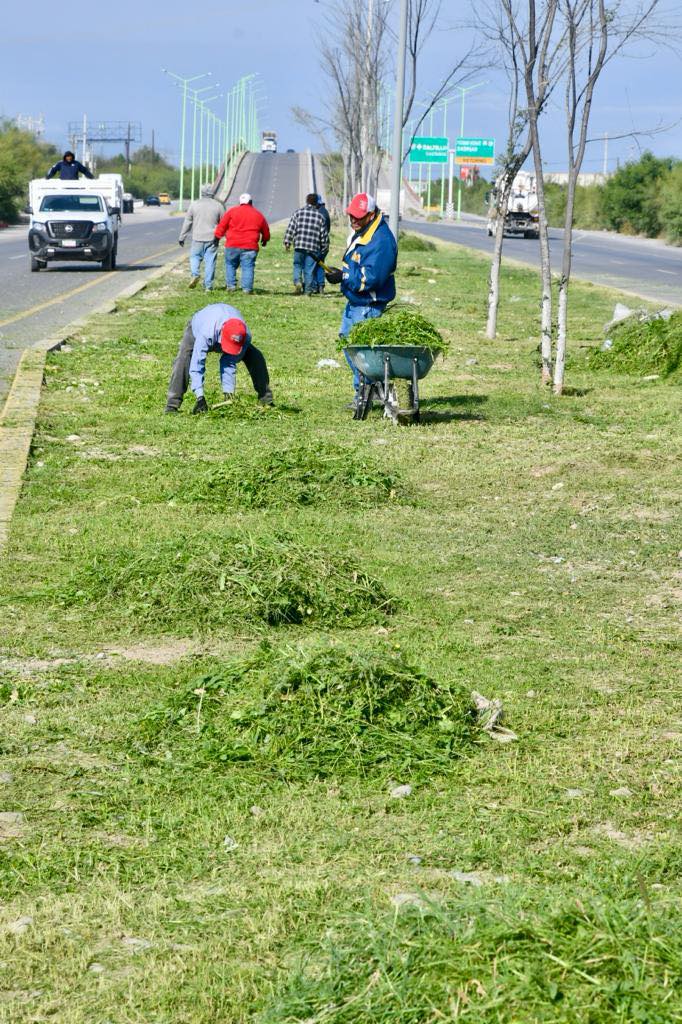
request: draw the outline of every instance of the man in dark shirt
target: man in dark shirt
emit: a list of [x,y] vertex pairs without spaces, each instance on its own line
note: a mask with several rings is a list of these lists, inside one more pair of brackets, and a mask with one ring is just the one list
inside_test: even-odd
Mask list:
[[75,154],[71,151],[66,151],[63,156],[62,160],[54,164],[47,173],[46,178],[49,179],[59,175],[60,180],[77,180],[80,174],[83,174],[86,178],[93,179],[94,177],[90,170],[75,159]]

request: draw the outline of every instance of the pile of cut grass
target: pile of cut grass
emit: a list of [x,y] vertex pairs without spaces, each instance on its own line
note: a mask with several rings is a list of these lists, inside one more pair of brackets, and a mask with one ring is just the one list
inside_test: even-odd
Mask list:
[[662,377],[669,376],[678,370],[682,362],[682,311],[678,311],[666,319],[658,315],[648,315],[636,314],[613,326],[609,333],[612,344],[608,349],[601,348],[593,350],[588,357],[588,365],[595,369],[604,369],[636,375],[657,374]]
[[341,348],[347,344],[370,347],[385,346],[419,346],[428,348],[435,354],[446,354],[450,345],[431,322],[420,314],[408,308],[396,306],[390,307],[383,316],[363,321],[354,326],[347,340],[341,338]]
[[51,588],[46,595],[59,607],[81,606],[111,619],[120,618],[140,624],[184,632],[252,619],[274,626],[308,623],[343,626],[372,622],[394,609],[393,601],[381,583],[349,558],[297,542],[292,537],[279,534],[227,535],[209,540],[205,535],[160,541],[135,548],[106,549],[85,564],[66,582]]
[[436,250],[436,244],[418,235],[416,235],[404,231],[400,231],[399,238],[400,249],[401,253],[406,251],[413,252],[431,252]]
[[445,907],[416,894],[397,914],[348,920],[346,929],[309,941],[305,960],[258,1018],[259,1024],[298,1024],[321,1020],[342,1024],[413,1024],[460,1019],[476,1024],[498,1021],[526,1021],[643,1022],[665,1024],[679,1019],[681,971],[674,917],[649,910],[636,895],[614,902],[565,899],[551,904],[547,901],[523,909],[513,902],[463,894],[460,901]]
[[143,718],[142,737],[147,744],[192,751],[202,760],[226,764],[244,762],[287,779],[305,781],[314,778],[377,775],[381,778],[426,778],[451,770],[456,760],[471,748],[478,729],[470,696],[461,684],[440,684],[387,644],[349,648],[320,641],[311,645],[276,649],[264,643],[253,656],[235,661],[217,674],[199,677],[172,694],[164,704]]
[[398,478],[382,468],[376,460],[354,447],[334,444],[317,439],[313,440],[233,453],[227,463],[211,470],[198,481],[191,494],[192,500],[206,504],[210,508],[223,509],[234,506],[253,509],[303,507],[316,506],[332,502],[342,507],[380,504],[396,499]]

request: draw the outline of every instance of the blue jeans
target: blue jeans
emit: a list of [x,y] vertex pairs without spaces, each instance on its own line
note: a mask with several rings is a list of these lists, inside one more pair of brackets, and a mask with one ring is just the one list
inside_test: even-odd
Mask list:
[[[339,331],[339,335],[342,339],[348,337],[354,325],[368,319],[380,317],[384,311],[385,306],[353,306],[348,302],[344,310]],[[358,393],[361,381],[361,375],[346,354],[347,362],[353,373],[353,382],[356,395]]]
[[217,247],[211,242],[192,241],[190,251],[190,270],[192,278],[199,277],[200,271],[200,265],[203,259],[204,267],[204,284],[207,289],[211,288],[214,280],[215,268],[217,253]]
[[244,292],[252,292],[254,283],[255,263],[258,251],[246,249],[225,247],[225,265],[226,287],[231,290],[236,289],[237,277],[237,270],[241,265],[241,287]]
[[322,267],[318,264],[316,267],[315,276],[315,283],[317,292],[322,292],[324,289],[326,281],[325,277],[325,273]]
[[304,286],[304,290],[306,294],[311,294],[318,290],[317,285],[317,273],[318,267],[316,254],[302,249],[294,249],[293,276],[294,284],[302,282]]

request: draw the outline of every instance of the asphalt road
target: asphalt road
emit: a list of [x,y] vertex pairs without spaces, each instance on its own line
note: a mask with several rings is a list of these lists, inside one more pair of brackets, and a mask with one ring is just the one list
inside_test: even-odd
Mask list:
[[248,155],[241,166],[227,202],[237,202],[239,194],[246,191],[252,196],[254,205],[261,211],[270,223],[289,218],[292,212],[302,204],[307,188],[307,181],[304,154],[292,153],[265,153]]
[[[666,305],[682,306],[682,248],[676,248],[654,241],[615,236],[610,233],[575,231],[573,235],[573,276],[598,284],[622,290],[639,297]],[[431,223],[419,220],[403,220],[402,226],[492,254],[494,239],[487,237],[484,220],[468,218],[457,225]],[[534,267],[539,267],[539,244],[537,240],[509,236],[504,240],[504,255]],[[550,229],[550,246],[556,269],[560,266],[563,231]]]
[[49,337],[115,296],[129,285],[146,276],[180,251],[177,242],[181,220],[170,215],[173,208],[142,208],[124,217],[119,234],[118,265],[114,272],[102,272],[100,264],[58,262],[37,273],[30,273],[26,225],[0,231],[0,405],[4,399],[23,349],[38,340]]

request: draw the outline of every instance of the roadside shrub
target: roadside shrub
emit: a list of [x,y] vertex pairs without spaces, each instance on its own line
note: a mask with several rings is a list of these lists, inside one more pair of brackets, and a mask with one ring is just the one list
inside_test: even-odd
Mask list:
[[271,770],[288,780],[307,780],[315,777],[373,775],[402,779],[427,776],[448,770],[470,747],[478,729],[470,696],[463,686],[438,683],[400,653],[385,644],[352,648],[317,642],[312,645],[275,649],[264,643],[252,657],[236,660],[214,675],[198,677],[174,692],[163,705],[145,716],[141,724],[143,742],[168,746],[194,747],[199,758],[218,763],[248,762],[260,770]]
[[195,500],[219,509],[232,506],[256,509],[300,506],[307,507],[331,503],[341,506],[371,505],[388,502],[396,497],[398,482],[394,475],[386,471],[371,457],[355,448],[314,440],[306,442],[253,452],[249,451],[210,471],[196,486],[191,496]]
[[87,606],[91,611],[130,620],[137,624],[184,632],[252,619],[271,625],[308,623],[345,626],[372,621],[393,610],[393,601],[383,586],[351,558],[301,544],[284,535],[245,536],[237,534],[218,537],[208,547],[206,535],[172,540],[167,539],[138,549],[106,550],[84,567],[65,585],[49,594],[59,606]]
[[659,200],[661,218],[668,241],[678,245],[682,245],[682,160],[673,167],[661,184]]
[[596,349],[591,351],[588,357],[588,365],[595,369],[606,369],[636,375],[658,374],[663,377],[670,375],[678,369],[682,360],[682,311],[673,314],[667,319],[656,315],[643,317],[639,314],[629,317],[609,330],[612,345],[608,350]]
[[626,164],[607,180],[602,189],[602,208],[605,224],[610,229],[627,233],[643,234],[652,237],[657,237],[664,226],[661,221],[658,196],[660,184],[672,166],[672,160],[655,158],[650,152],[645,152],[639,161]]
[[347,344],[371,347],[387,345],[400,346],[421,346],[429,348],[435,354],[446,354],[450,345],[431,322],[420,314],[409,309],[392,306],[383,316],[363,321],[354,326],[347,341],[341,338],[341,348]]

